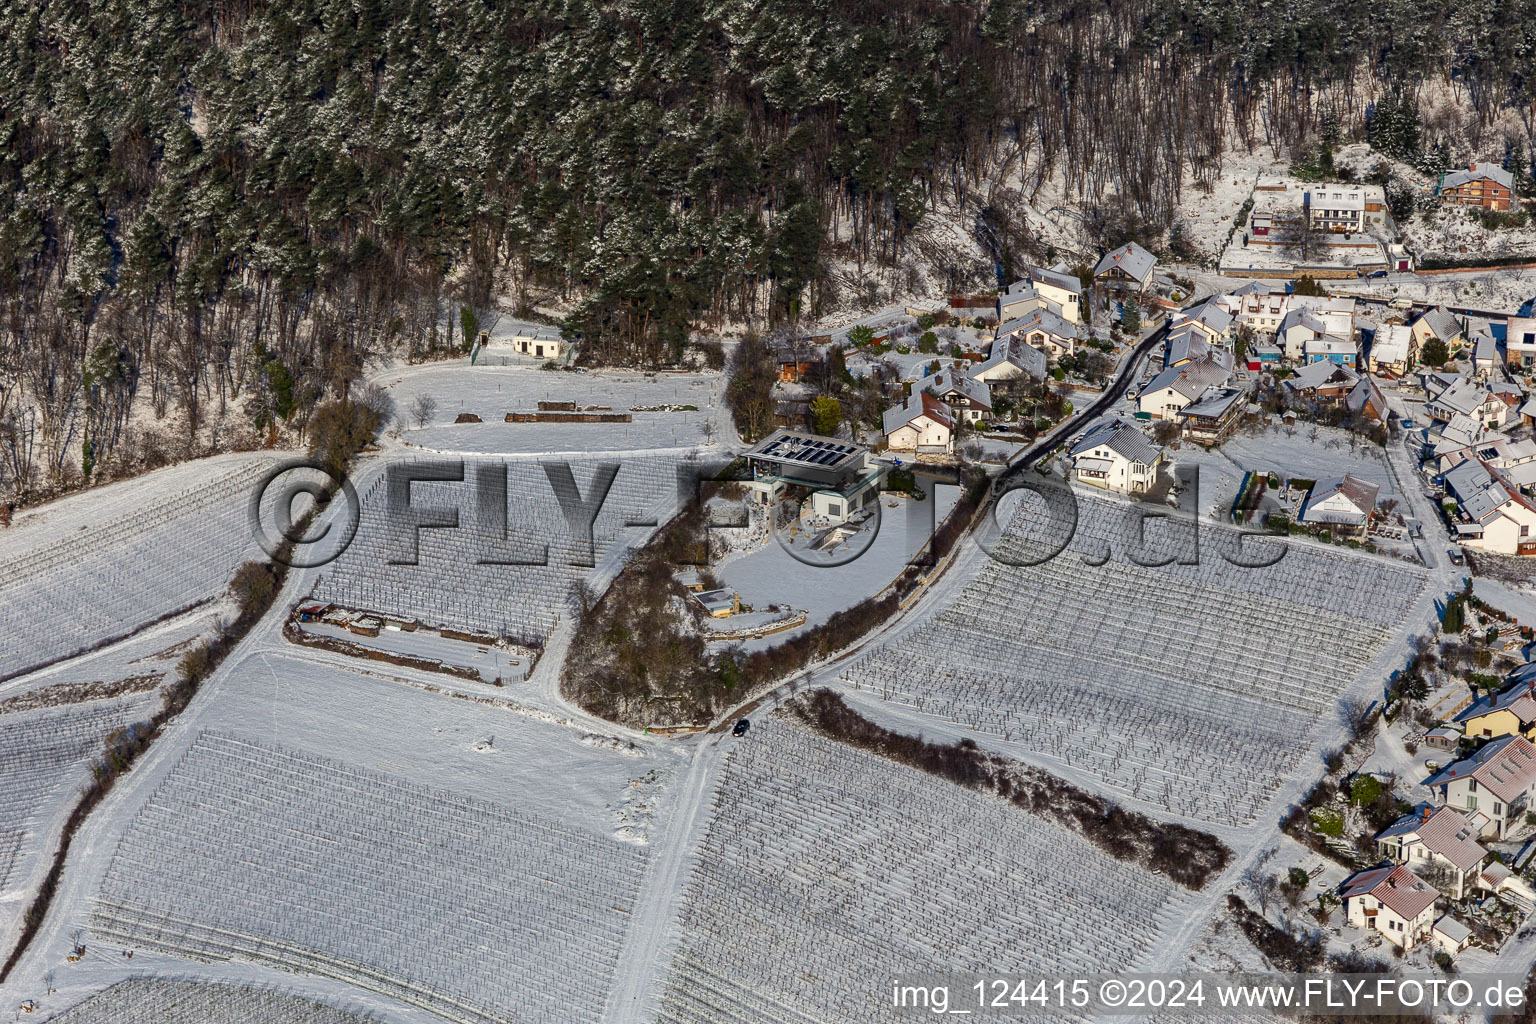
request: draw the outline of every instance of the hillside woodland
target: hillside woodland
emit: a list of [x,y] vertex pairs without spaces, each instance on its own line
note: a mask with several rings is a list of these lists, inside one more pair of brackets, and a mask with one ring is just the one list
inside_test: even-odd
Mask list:
[[[1213,184],[1230,147],[1267,145],[1299,159],[1321,140],[1364,137],[1416,160],[1499,156],[1524,174],[1531,138],[1536,4],[1392,0],[1366,5],[1245,0],[987,0],[548,0],[494,4],[461,0],[237,0],[193,5],[154,0],[13,1],[0,12],[0,496],[134,471],[171,432],[190,437],[215,418],[254,434],[301,430],[318,404],[344,394],[369,360],[458,351],[497,308],[552,302],[592,363],[662,365],[683,358],[692,332],[814,315],[839,298],[830,266],[891,267],[927,217],[955,216],[993,261],[935,268],[953,286],[983,285],[1042,253],[1019,208],[1049,182],[1082,211],[1085,252],[1132,236],[1159,246],[1185,203]],[[1418,100],[1425,87],[1453,91],[1461,116],[1434,119]]]

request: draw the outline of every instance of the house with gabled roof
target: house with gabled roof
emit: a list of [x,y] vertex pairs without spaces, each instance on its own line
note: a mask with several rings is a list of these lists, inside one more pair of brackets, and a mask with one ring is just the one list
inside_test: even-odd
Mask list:
[[1209,388],[1223,386],[1232,377],[1228,369],[1208,359],[1199,359],[1163,370],[1142,389],[1138,396],[1138,410],[1155,419],[1176,419],[1178,412],[1195,401]]
[[1389,372],[1400,377],[1411,370],[1417,358],[1417,343],[1411,328],[1402,324],[1381,324],[1375,331],[1368,355],[1368,368],[1375,373]]
[[1536,555],[1536,501],[1524,495],[1504,473],[1478,458],[1465,458],[1443,475],[1447,491],[1455,496],[1465,522],[1457,524],[1458,540],[1470,547],[1511,555]]
[[1501,363],[1497,341],[1492,334],[1486,331],[1479,331],[1472,337],[1473,357],[1473,370],[1474,374],[1485,379],[1492,375]]
[[1232,315],[1224,309],[1218,299],[1210,298],[1173,316],[1170,326],[1170,333],[1188,325],[1206,335],[1206,340],[1212,345],[1224,345],[1230,336],[1230,328],[1233,321]]
[[1308,364],[1325,361],[1354,368],[1358,360],[1358,350],[1355,341],[1328,334],[1324,334],[1305,340],[1303,347],[1303,360]]
[[1109,422],[1094,427],[1068,449],[1068,455],[1073,461],[1075,477],[1081,483],[1123,493],[1141,493],[1155,484],[1159,468],[1164,460],[1164,449],[1152,443],[1136,426],[1122,422]]
[[921,378],[913,387],[913,392],[929,392],[946,404],[959,419],[971,423],[990,417],[992,409],[990,392],[985,383],[952,368],[947,368]]
[[1208,334],[1198,329],[1196,325],[1186,323],[1169,332],[1165,338],[1164,355],[1164,367],[1177,366],[1201,359],[1212,361],[1230,371],[1235,363],[1230,349],[1212,343]]
[[1512,825],[1522,817],[1536,788],[1536,747],[1523,736],[1513,735],[1493,740],[1467,756],[1437,771],[1423,783],[1442,804],[1461,810],[1469,816],[1481,815],[1486,818],[1480,834],[1497,838],[1505,836]]
[[1151,282],[1153,271],[1157,261],[1155,256],[1135,242],[1129,242],[1104,254],[1093,269],[1094,284],[1108,291],[1113,291],[1140,296]]
[[1453,899],[1460,899],[1469,894],[1478,886],[1482,867],[1490,853],[1479,841],[1479,826],[1456,809],[1425,804],[1404,816],[1376,835],[1375,842],[1382,855],[1410,869]]
[[1025,276],[1012,284],[998,297],[998,318],[1000,323],[1018,318],[1036,309],[1045,308],[1074,324],[1081,320],[1081,282],[1073,275],[1060,270],[1031,266],[1025,268]]
[[1345,407],[1350,414],[1379,422],[1385,422],[1389,414],[1389,409],[1385,397],[1373,378],[1369,376],[1362,376],[1354,388],[1349,391],[1345,400]]
[[909,451],[919,454],[950,455],[954,449],[953,435],[956,422],[953,412],[945,403],[924,391],[916,391],[901,405],[891,408],[884,413],[882,425],[887,447],[896,451]]
[[1449,422],[1458,414],[1468,416],[1488,428],[1497,428],[1505,425],[1514,412],[1502,395],[1492,391],[1485,382],[1469,377],[1456,377],[1448,385],[1441,387],[1445,375],[1429,374],[1424,377],[1427,400],[1424,408],[1432,419]]
[[1440,893],[1408,868],[1400,865],[1389,865],[1360,872],[1345,881],[1339,890],[1350,925],[1379,932],[1389,941],[1405,950],[1410,949],[1429,938],[1435,916],[1434,912]]
[[1486,693],[1456,715],[1454,721],[1463,725],[1466,737],[1497,738],[1509,735],[1520,735],[1536,741],[1536,679],[1514,683],[1495,693]]
[[1048,361],[1043,351],[1027,344],[1015,336],[994,340],[987,360],[970,367],[969,376],[990,386],[1026,375],[1042,381],[1048,372]]
[[1000,325],[996,332],[994,344],[1014,337],[1054,358],[1073,354],[1078,333],[1077,325],[1047,308],[1040,306]]
[[1326,361],[1307,364],[1283,382],[1288,392],[1299,398],[1334,404],[1340,402],[1353,390],[1360,380],[1359,374],[1350,367]]
[[1410,326],[1418,348],[1421,353],[1425,344],[1434,337],[1445,343],[1448,350],[1453,348],[1464,336],[1462,325],[1455,315],[1445,305],[1430,308]]
[[1184,437],[1206,447],[1213,447],[1226,441],[1235,430],[1237,422],[1247,403],[1247,392],[1239,387],[1208,387],[1197,400],[1185,406],[1177,412]]
[[1309,491],[1297,520],[1302,523],[1355,533],[1363,533],[1376,504],[1379,493],[1379,486],[1349,474],[1316,480]]
[[1436,193],[1442,202],[1479,206],[1490,211],[1506,211],[1510,209],[1514,183],[1512,174],[1495,164],[1472,162],[1467,168],[1445,174],[1437,186]]

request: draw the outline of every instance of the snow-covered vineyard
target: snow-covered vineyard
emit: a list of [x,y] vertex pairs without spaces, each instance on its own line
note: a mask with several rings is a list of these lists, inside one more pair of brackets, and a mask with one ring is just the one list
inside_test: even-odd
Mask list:
[[380,1019],[372,1014],[346,1011],[288,993],[249,986],[143,976],[120,982],[53,1018],[54,1024],[251,1024],[255,1022],[281,1022],[285,1024],[379,1024]]
[[202,960],[240,960],[333,979],[425,1009],[457,1024],[595,1020],[613,973],[645,864],[644,849],[552,820],[315,757],[283,751],[224,735],[204,734],[191,747],[121,840],[94,906],[90,929],[97,939]]
[[850,748],[782,720],[762,719],[751,742],[731,750],[713,799],[713,816],[682,898],[682,933],[660,1019],[668,1024],[751,1024],[755,1022],[878,1021],[891,1019],[889,986],[895,974],[965,970],[1110,970],[1135,964],[1182,902],[1182,890],[1168,881],[1113,860],[1084,839],[999,800]]
[[0,605],[0,678],[60,656],[86,649],[105,639],[122,636],[155,619],[222,594],[237,564],[259,554],[248,521],[248,504],[268,461],[259,457],[238,462],[165,497],[121,511],[102,501],[93,502],[98,516],[65,533],[42,524],[21,536],[23,545],[34,532],[38,541],[18,556],[0,562],[0,589],[7,597]]
[[[1123,547],[1123,505],[1084,498],[1073,543],[1060,556],[1035,566],[1010,566],[991,559],[952,606],[894,644],[873,649],[843,672],[844,680],[883,699],[1023,745],[1096,776],[1115,789],[1187,817],[1227,824],[1247,825],[1307,751],[1300,741],[1320,717],[1334,712],[1340,693],[1398,629],[1426,586],[1423,573],[1381,559],[1349,558],[1315,546],[1295,545],[1267,569],[1233,566],[1216,552],[1231,546],[1233,530],[1202,523],[1200,564],[1145,567],[1114,557],[1096,566],[1084,554]],[[1184,526],[1147,528],[1150,555],[1174,555],[1171,537]],[[1016,519],[1005,535],[1001,551],[1017,553],[1027,529]]]
[[21,897],[37,882],[68,807],[63,799],[89,778],[87,764],[100,755],[104,738],[112,731],[145,718],[155,698],[143,693],[121,698],[0,715],[0,943],[14,940],[17,923],[26,905]]
[[[541,642],[570,607],[572,584],[591,570],[580,563],[601,562],[617,542],[642,540],[649,529],[629,525],[664,520],[679,503],[679,472],[700,464],[669,456],[564,461],[580,495],[567,495],[568,502],[591,500],[594,481],[604,465],[619,467],[592,527],[593,545],[589,552],[572,540],[572,533],[545,468],[537,461],[469,461],[464,468],[464,483],[419,483],[413,486],[413,507],[456,506],[461,510],[459,530],[420,529],[416,565],[401,564],[402,545],[388,514],[388,481],[382,473],[360,494],[362,509],[357,535],[342,556],[324,569],[314,593],[317,600],[533,642]],[[482,548],[482,535],[477,531],[476,480],[481,470],[504,467],[506,476],[506,541],[494,551]],[[493,559],[531,563],[547,559],[547,564],[494,564]],[[432,460],[418,460],[423,465],[441,464]]]

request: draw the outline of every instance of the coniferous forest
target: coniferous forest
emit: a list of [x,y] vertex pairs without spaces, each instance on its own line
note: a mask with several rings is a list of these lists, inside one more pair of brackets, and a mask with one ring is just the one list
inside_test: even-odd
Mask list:
[[494,296],[524,304],[541,294],[575,306],[567,324],[592,362],[661,365],[679,359],[691,331],[813,315],[830,301],[829,262],[890,265],[923,217],[958,209],[1001,266],[1038,255],[991,197],[995,182],[1011,179],[1027,193],[1050,177],[1081,203],[1089,235],[1129,224],[1149,239],[1166,230],[1188,187],[1219,175],[1224,148],[1263,143],[1299,153],[1324,130],[1364,136],[1377,103],[1399,115],[1426,81],[1453,82],[1487,123],[1514,113],[1530,146],[1536,0],[1396,0],[1360,5],[1201,0],[897,0],[436,0],[254,0],[182,5],[159,0],[15,0],[0,9],[0,491],[26,491],[73,465],[110,461],[137,404],[191,428],[233,406],[257,428],[303,421],[318,402],[344,392],[369,358],[460,347]]

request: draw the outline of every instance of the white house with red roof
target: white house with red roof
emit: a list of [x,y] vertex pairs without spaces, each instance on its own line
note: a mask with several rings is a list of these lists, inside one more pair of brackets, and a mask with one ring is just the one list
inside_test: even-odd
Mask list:
[[1482,867],[1490,853],[1479,841],[1480,826],[1453,807],[1436,807],[1426,804],[1399,819],[1375,837],[1378,850],[1396,863],[1403,864],[1453,898],[1460,899],[1477,887]]
[[1482,836],[1503,837],[1514,823],[1525,813],[1536,785],[1536,746],[1522,736],[1512,735],[1489,742],[1470,755],[1443,768],[1423,783],[1442,803],[1462,811],[1469,816],[1482,815],[1486,820],[1481,829]]
[[1354,875],[1341,886],[1340,893],[1349,923],[1357,927],[1379,931],[1388,941],[1406,950],[1430,938],[1435,918],[1435,905],[1441,894],[1404,865],[1391,865],[1369,869]]

